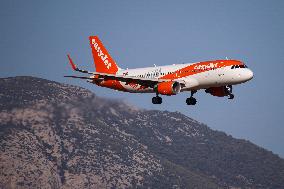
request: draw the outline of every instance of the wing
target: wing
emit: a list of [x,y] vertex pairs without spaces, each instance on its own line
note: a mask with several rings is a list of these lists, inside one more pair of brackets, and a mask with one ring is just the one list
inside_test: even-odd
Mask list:
[[91,72],[84,70],[79,69],[74,63],[69,55],[67,55],[69,60],[69,62],[73,70],[76,71],[83,73],[86,73],[91,75],[90,77],[74,76],[63,76],[66,77],[75,78],[91,80],[116,80],[128,83],[130,83],[134,82],[138,84],[145,85],[152,87],[158,83],[163,82],[172,81],[171,79],[167,79],[151,78],[134,77],[132,76],[118,75],[105,73],[97,72]]

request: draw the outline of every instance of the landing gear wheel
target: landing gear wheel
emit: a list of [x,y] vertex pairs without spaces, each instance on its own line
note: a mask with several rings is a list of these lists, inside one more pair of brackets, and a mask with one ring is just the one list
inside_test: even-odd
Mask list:
[[162,102],[162,98],[158,96],[157,95],[158,103],[159,104],[163,103]]
[[234,99],[234,95],[233,94],[229,94],[229,98],[227,99]]
[[195,105],[197,101],[193,96],[197,91],[198,90],[192,90],[191,92],[191,96],[188,98],[186,100],[187,105]]
[[155,104],[161,104],[162,102],[162,98],[158,96],[152,98],[152,103]]
[[194,97],[189,97],[191,98],[187,98],[186,101],[187,105],[195,105],[197,101]]

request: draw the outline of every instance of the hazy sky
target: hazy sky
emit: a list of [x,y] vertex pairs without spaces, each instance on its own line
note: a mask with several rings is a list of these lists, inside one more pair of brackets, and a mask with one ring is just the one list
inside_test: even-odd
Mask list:
[[[237,1],[222,0],[170,1],[127,1],[123,0],[117,1],[10,1],[0,1],[0,56],[1,62],[0,77],[23,75],[29,75],[81,86],[91,90],[100,96],[123,99],[139,107],[150,109],[157,109],[173,111],[179,111],[217,130],[223,131],[235,137],[249,140],[284,157],[284,128],[283,119],[284,75],[284,1],[241,0]],[[226,98],[213,97],[200,90],[196,95],[198,102],[196,106],[186,106],[185,99],[191,94],[182,93],[172,97],[164,97],[163,105],[155,105],[151,103],[152,94],[133,94],[118,92],[98,87],[82,81],[63,78],[63,75],[69,75],[73,74],[68,64],[66,53],[70,53],[74,61],[83,69],[94,70],[93,62],[88,40],[89,35],[98,35],[101,39],[111,55],[122,68],[130,68],[152,66],[153,64],[160,65],[220,59],[227,57],[244,61],[254,71],[254,79],[245,84],[234,87],[235,99],[231,101]]]

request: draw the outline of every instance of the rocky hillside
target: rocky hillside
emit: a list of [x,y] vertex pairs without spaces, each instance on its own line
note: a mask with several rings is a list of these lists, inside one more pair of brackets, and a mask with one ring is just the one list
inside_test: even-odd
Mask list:
[[83,88],[31,77],[0,78],[0,183],[0,188],[146,188],[284,188],[284,160],[272,153],[247,141],[233,138],[222,132],[212,130],[205,125],[177,112],[159,111],[147,111],[138,109],[119,101],[104,99]]

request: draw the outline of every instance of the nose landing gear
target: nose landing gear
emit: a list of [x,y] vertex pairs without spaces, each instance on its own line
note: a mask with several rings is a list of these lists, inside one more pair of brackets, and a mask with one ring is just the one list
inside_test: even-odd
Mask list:
[[226,85],[226,89],[228,93],[228,97],[230,97],[227,99],[234,99],[234,94],[232,92],[232,85],[228,85],[227,87]]
[[229,94],[228,96],[229,98],[227,99],[234,99],[234,95],[233,94]]
[[186,99],[186,104],[189,105],[195,105],[197,101],[196,98],[193,97],[194,93],[198,92],[196,90],[192,90],[194,91],[191,91],[191,96],[190,97]]

